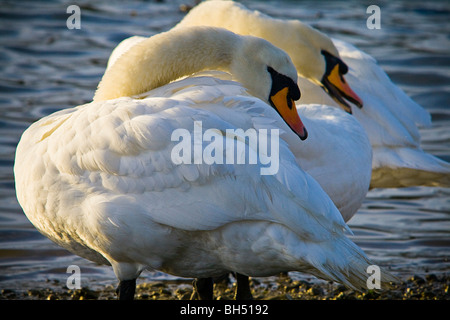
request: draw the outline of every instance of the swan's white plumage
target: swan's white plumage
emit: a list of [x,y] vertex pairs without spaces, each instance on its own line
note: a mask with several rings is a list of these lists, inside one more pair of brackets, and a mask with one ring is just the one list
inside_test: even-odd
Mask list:
[[[254,276],[264,276],[291,270],[306,271],[318,276],[341,282],[355,289],[365,288],[367,278],[366,269],[370,262],[362,250],[346,237],[345,231],[350,232],[337,208],[315,180],[300,168],[289,146],[301,143],[277,114],[282,107],[289,108],[278,100],[269,106],[273,88],[280,84],[270,77],[269,66],[284,73],[277,76],[289,83],[283,99],[292,99],[288,92],[295,94],[295,68],[287,55],[266,41],[252,37],[241,37],[223,29],[202,27],[175,31],[150,38],[123,54],[102,79],[93,102],[46,116],[29,127],[22,136],[17,148],[14,170],[17,198],[28,218],[43,234],[74,253],[99,263],[110,263],[120,281],[136,279],[143,269],[155,269],[181,276],[201,278],[215,276],[231,271]],[[272,175],[261,175],[262,164],[238,164],[234,161],[223,164],[200,162],[192,164],[175,161],[172,152],[178,141],[172,141],[172,134],[178,129],[193,136],[200,122],[203,130],[213,129],[217,141],[231,140],[224,134],[228,129],[243,130],[269,128],[282,129],[283,138],[278,141],[278,149],[272,150],[278,161],[278,170]],[[216,58],[218,67],[230,70],[233,76],[242,80],[242,84],[209,76],[187,78],[170,83],[185,72],[189,73],[214,67]],[[246,145],[250,151],[261,156],[261,151],[244,139],[236,139],[233,143]],[[383,272],[381,282],[389,282],[393,277]],[[252,51],[253,60],[247,65],[246,58]],[[204,47],[194,47],[201,38]],[[146,93],[141,90],[149,87],[155,89]],[[155,81],[148,72],[156,72]],[[133,84],[148,79],[148,83]]]
[[[217,275],[231,270],[250,275],[263,276],[286,270],[301,270],[340,281],[360,289],[366,281],[365,269],[369,262],[363,252],[344,235],[346,226],[338,210],[316,181],[300,169],[286,142],[280,141],[280,169],[275,176],[261,176],[258,165],[174,165],[170,158],[171,149],[176,142],[170,141],[170,132],[182,127],[192,132],[193,120],[202,121],[203,128],[236,128],[235,120],[241,129],[256,128],[276,119],[276,113],[270,106],[251,96],[237,83],[208,77],[197,77],[178,81],[150,92],[144,99],[122,98],[91,103],[52,114],[35,123],[24,133],[18,146],[15,167],[17,196],[28,217],[38,229],[54,241],[79,255],[100,263],[107,261],[112,264],[119,279],[135,278],[144,268],[157,269],[183,276],[198,277]],[[227,109],[228,119],[222,119],[223,109]]]
[[[257,128],[273,128],[281,129],[281,138],[288,143],[289,148],[293,153],[299,166],[315,179],[331,198],[341,213],[345,221],[349,220],[360,207],[366,195],[369,186],[371,174],[372,152],[370,144],[365,131],[354,117],[336,108],[317,104],[303,105],[297,104],[297,110],[304,124],[309,130],[308,139],[300,142],[298,138],[274,112],[272,117],[258,118],[258,122],[252,124]],[[228,108],[216,108],[215,113],[225,120],[235,123],[239,121],[251,121],[251,117],[242,115],[239,119],[235,118],[233,113],[229,113]],[[177,82],[152,91],[166,97],[170,97],[175,93],[180,94]],[[246,94],[242,87],[230,86],[224,94],[231,95]],[[198,85],[205,82],[204,78],[193,77],[189,79],[193,84]],[[212,74],[223,79],[231,79],[226,73],[216,73]],[[188,93],[189,99],[193,99],[194,95],[191,89]],[[257,114],[262,112],[254,106],[252,111]],[[202,99],[195,99],[201,105]],[[208,87],[209,93],[214,89]],[[236,124],[244,126],[245,122]]]
[[[450,181],[450,165],[434,156],[423,151],[420,146],[420,136],[419,127],[431,127],[431,117],[429,113],[405,94],[402,90],[395,85],[381,68],[374,58],[359,50],[352,45],[340,40],[332,39],[338,49],[340,56],[349,67],[349,71],[345,76],[347,81],[352,88],[365,103],[362,109],[353,108],[353,115],[367,131],[373,150],[372,170],[373,168],[371,187],[400,187],[416,185],[448,185]],[[298,77],[299,85],[305,90],[300,102],[305,103],[318,102],[339,107],[323,90],[305,79]]]
[[299,165],[319,183],[337,206],[345,221],[349,220],[361,206],[366,196],[371,179],[372,149],[365,131],[355,118],[339,109],[330,106],[313,104],[302,105],[298,104],[297,109],[305,125],[310,129],[308,139],[301,144],[288,144],[294,154]]
[[[450,185],[450,164],[421,150],[419,127],[431,125],[431,119],[428,112],[409,98],[404,92],[393,83],[372,57],[346,42],[329,38],[322,33],[296,20],[286,20],[274,19],[257,11],[248,10],[241,4],[230,1],[206,1],[193,8],[174,29],[198,25],[206,25],[223,27],[237,33],[253,35],[267,39],[290,54],[299,74],[298,82],[302,90],[302,96],[299,103],[304,104],[314,103],[337,106],[336,102],[329,97],[318,84],[323,74],[324,63],[320,53],[321,48],[340,56],[349,68],[349,72],[345,77],[350,86],[365,103],[362,109],[353,108],[354,115],[365,129],[373,147],[373,171],[371,187],[398,187],[418,185]],[[109,61],[113,61],[130,47],[140,41],[139,37],[132,37],[123,41],[113,52]]]
[[[366,133],[363,128],[356,119],[337,108],[311,103],[313,104],[297,104],[297,109],[304,124],[309,130],[309,138],[299,144],[298,139],[276,114],[273,119],[262,119],[265,128],[274,121],[273,128],[282,128],[284,133],[281,137],[288,142],[289,147],[294,154],[299,165],[317,181],[330,197],[338,208],[345,221],[349,220],[357,211],[363,203],[371,181],[372,149]],[[108,68],[114,65],[118,58],[136,44],[146,38],[135,36],[123,40],[113,51],[108,61]],[[165,91],[164,96],[170,97],[174,89],[169,85],[156,90]],[[229,115],[226,108],[219,116],[228,120]],[[301,86],[302,96],[306,94],[311,84],[309,81],[305,91]],[[214,73],[214,76],[229,79],[225,74]],[[194,77],[190,80],[195,83]]]

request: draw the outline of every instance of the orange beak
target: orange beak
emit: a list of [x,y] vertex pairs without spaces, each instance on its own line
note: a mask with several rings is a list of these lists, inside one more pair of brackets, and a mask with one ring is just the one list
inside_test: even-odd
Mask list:
[[294,100],[289,96],[289,88],[285,87],[270,97],[270,100],[273,105],[275,109],[280,115],[291,129],[299,136],[301,140],[305,140],[307,137],[307,131],[300,118],[297,111]]
[[324,90],[347,112],[351,114],[352,110],[350,105],[346,100],[356,105],[357,107],[362,108],[363,104],[362,100],[358,96],[350,87],[342,76],[348,72],[348,66],[339,58],[324,50],[321,51],[325,59],[326,65],[326,69],[321,81]]
[[359,107],[362,107],[363,103],[361,99],[359,97],[350,87],[347,83],[342,75],[340,74],[339,69],[339,65],[335,65],[328,77],[327,77],[329,82],[340,92],[342,96],[353,103]]

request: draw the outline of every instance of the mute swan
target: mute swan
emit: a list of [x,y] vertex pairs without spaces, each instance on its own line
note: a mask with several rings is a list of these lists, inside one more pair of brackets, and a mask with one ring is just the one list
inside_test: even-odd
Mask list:
[[[143,269],[155,269],[186,277],[205,278],[233,271],[247,275],[264,276],[288,270],[300,270],[340,282],[357,289],[366,287],[366,269],[371,263],[360,248],[345,236],[345,230],[349,230],[335,206],[316,181],[300,169],[285,142],[279,141],[279,170],[273,175],[260,175],[261,164],[176,164],[171,157],[175,143],[170,137],[177,128],[194,134],[196,121],[215,132],[215,139],[227,140],[226,129],[268,128],[278,112],[300,138],[306,138],[306,131],[292,104],[300,95],[296,82],[296,71],[288,56],[262,39],[240,36],[221,29],[203,27],[174,30],[147,39],[122,56],[105,74],[91,103],[60,111],[45,117],[30,126],[23,134],[17,148],[14,170],[18,200],[27,216],[37,229],[53,241],[78,255],[99,263],[111,264],[119,282],[119,298],[133,298],[136,280]],[[224,69],[243,84],[208,77],[178,80],[178,90],[170,98],[158,95],[168,82],[203,69]],[[393,279],[388,273],[382,272],[381,279],[384,283]],[[251,145],[238,137],[236,144],[245,144],[249,152]]]
[[[314,104],[297,104],[297,110],[306,126],[314,129],[309,131],[309,138],[300,144],[297,138],[292,133],[287,132],[280,137],[286,141],[301,167],[317,181],[334,202],[346,222],[351,219],[363,203],[370,186],[372,167],[372,149],[365,130],[356,119],[336,108],[325,105]],[[124,40],[113,51],[108,61],[107,69],[111,68],[116,62],[119,57],[135,45],[147,38],[135,36]],[[276,121],[280,127],[284,125]]]
[[[283,128],[285,132],[279,136],[286,142],[296,158],[297,163],[320,184],[326,193],[333,196],[332,199],[346,222],[358,211],[366,195],[370,181],[371,163],[371,151],[370,144],[364,130],[353,117],[336,108],[319,105],[298,105],[297,110],[306,128],[310,128],[308,138],[300,144],[297,137],[283,126],[283,122],[274,117],[272,125],[275,128]],[[194,297],[201,299],[212,299],[213,283],[212,279],[196,279],[194,283],[195,293]],[[248,300],[252,298],[248,278],[236,273],[237,282],[236,299]],[[175,82],[152,91],[152,96],[173,97],[184,86],[183,82]],[[231,122],[235,114],[225,112],[220,114],[221,118]],[[229,75],[215,73],[214,77],[229,80]],[[201,84],[198,79],[189,78],[188,80]],[[233,95],[240,95],[238,87],[232,87],[237,90]],[[336,167],[350,168],[336,171]],[[322,152],[326,147],[327,153]],[[229,88],[226,92],[232,93]]]
[[[322,33],[297,20],[287,20],[275,19],[256,11],[251,11],[241,4],[230,1],[206,1],[193,8],[175,28],[197,25],[207,25],[221,27],[240,34],[247,34],[263,38],[286,51],[290,55],[299,74],[298,84],[305,89],[299,104],[317,103],[342,107],[349,112],[350,107],[341,97],[359,105],[364,103],[364,109],[353,108],[353,114],[362,125],[368,134],[373,150],[372,175],[371,187],[404,187],[418,185],[433,185],[450,186],[450,164],[423,151],[420,146],[420,135],[418,126],[431,126],[431,118],[428,112],[409,98],[406,94],[393,83],[372,57],[343,41],[329,38]],[[134,37],[127,43],[127,39],[117,54],[139,39]]]

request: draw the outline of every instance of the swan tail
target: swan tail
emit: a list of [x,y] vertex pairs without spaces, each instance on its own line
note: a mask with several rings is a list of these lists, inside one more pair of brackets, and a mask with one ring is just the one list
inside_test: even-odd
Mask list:
[[373,166],[371,184],[370,188],[384,188],[418,186],[418,185],[427,186],[431,186],[450,187],[450,163],[444,161],[434,156],[419,149],[411,149],[407,148],[383,150],[379,148],[374,151]]
[[[335,281],[341,283],[354,290],[361,292],[371,289],[379,290],[384,290],[392,288],[393,284],[399,281],[397,278],[383,268],[371,262],[361,249],[347,238],[337,240],[340,245],[332,249],[333,254],[328,254],[325,259],[313,259],[310,263],[319,273],[311,272],[322,279]],[[315,253],[320,253],[316,251]]]

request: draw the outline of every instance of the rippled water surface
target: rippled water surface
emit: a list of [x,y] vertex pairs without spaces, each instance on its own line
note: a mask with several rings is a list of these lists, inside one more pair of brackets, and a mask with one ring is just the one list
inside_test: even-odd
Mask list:
[[[0,289],[13,286],[27,289],[31,284],[45,287],[47,279],[67,279],[66,267],[74,263],[81,267],[83,285],[95,283],[116,283],[115,277],[109,267],[99,267],[60,248],[41,235],[29,222],[23,213],[15,197],[13,170],[15,148],[23,131],[34,121],[55,111],[91,101],[95,88],[103,73],[111,50],[124,38],[134,35],[151,35],[170,29],[186,14],[179,9],[181,4],[194,4],[188,1],[81,1],[2,1],[0,8]],[[277,17],[302,19],[331,36],[351,42],[376,58],[394,82],[431,113],[433,118],[433,128],[421,130],[423,149],[450,162],[450,23],[450,5],[443,1],[244,1],[246,5]],[[386,266],[402,278],[414,274],[449,274],[450,268],[450,188],[415,187],[404,189],[380,189],[370,191],[362,207],[349,224],[355,234],[354,239],[375,262]],[[381,30],[369,30],[366,26],[366,6],[375,3],[381,7]],[[66,26],[66,9],[72,3],[81,7],[81,30],[69,30]],[[166,274],[145,272],[142,279],[169,278]]]

